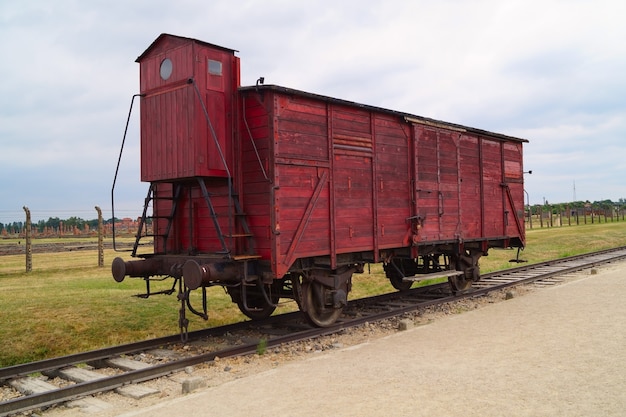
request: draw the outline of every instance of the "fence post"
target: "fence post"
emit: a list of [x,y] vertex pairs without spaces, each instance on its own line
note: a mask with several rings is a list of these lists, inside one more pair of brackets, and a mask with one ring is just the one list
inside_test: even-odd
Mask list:
[[568,226],[571,226],[571,209],[569,205],[567,207],[567,214],[568,222]]
[[103,220],[101,208],[98,206],[94,206],[98,214],[98,264],[99,268],[104,266],[104,256],[103,233]]
[[32,246],[31,237],[31,214],[29,208],[25,206],[22,206],[26,214],[25,234],[26,244],[25,252],[26,254],[26,272],[28,273],[32,271],[32,249],[31,244]]
[[553,210],[552,206],[549,206],[549,214],[550,218],[549,227],[553,227],[553,218],[554,218],[553,214]]

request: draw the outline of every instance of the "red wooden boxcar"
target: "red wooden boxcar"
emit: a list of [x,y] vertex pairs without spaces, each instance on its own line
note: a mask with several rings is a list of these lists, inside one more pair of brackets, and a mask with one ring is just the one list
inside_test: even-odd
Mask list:
[[[189,291],[223,284],[240,309],[252,319],[271,315],[279,298],[294,298],[311,323],[321,326],[332,324],[340,314],[350,291],[353,272],[362,272],[365,263],[382,263],[393,287],[407,290],[415,280],[447,276],[454,291],[463,291],[480,278],[478,260],[492,248],[521,248],[524,244],[522,144],[527,140],[273,85],[239,86],[239,61],[232,50],[196,40],[163,34],[138,58],[141,70],[141,130],[142,181],[151,182],[133,255],[145,258],[137,261],[113,260],[113,277],[120,282],[127,275],[146,279],[166,275],[179,282],[182,315],[187,309],[206,317],[206,302],[200,312],[188,305]],[[139,243],[151,218],[154,253],[139,254]],[[180,326],[186,331],[184,316]]]

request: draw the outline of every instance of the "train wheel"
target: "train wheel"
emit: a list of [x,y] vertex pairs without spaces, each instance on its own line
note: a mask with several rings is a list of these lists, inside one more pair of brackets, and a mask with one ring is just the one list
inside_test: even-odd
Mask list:
[[464,275],[449,277],[448,279],[452,292],[455,294],[463,292],[469,289],[472,284],[472,280],[466,279]]
[[413,283],[414,282],[408,281],[404,281],[402,277],[395,275],[390,275],[389,278],[391,284],[396,290],[401,291],[408,291],[411,287]]
[[480,280],[480,267],[478,261],[482,254],[482,252],[475,250],[471,250],[452,260],[454,261],[457,271],[463,271],[464,274],[448,278],[452,291],[455,294],[468,290],[472,285],[472,283]]
[[395,259],[390,262],[383,265],[387,277],[394,288],[399,291],[406,291],[410,289],[413,283],[413,282],[403,280],[404,276],[401,272],[396,265],[392,264],[392,262],[395,262]]
[[[245,304],[241,291],[238,295],[236,299],[237,304],[241,312],[252,320],[260,320],[270,317],[275,310],[279,299],[278,295],[271,293],[269,287],[267,286],[263,289],[258,287],[258,284],[245,290]],[[270,298],[271,304],[267,301],[266,296]],[[260,291],[265,291],[266,295],[265,295]]]
[[340,316],[343,310],[343,307],[335,307],[327,302],[327,292],[322,284],[316,281],[311,281],[302,285],[303,296],[307,306],[306,311],[304,311],[305,316],[312,325],[319,327],[326,327],[332,325]]

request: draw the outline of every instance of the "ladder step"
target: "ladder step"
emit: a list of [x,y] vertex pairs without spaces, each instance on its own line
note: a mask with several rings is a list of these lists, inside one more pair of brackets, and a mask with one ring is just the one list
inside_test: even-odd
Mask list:
[[432,279],[445,278],[455,276],[463,275],[464,271],[448,270],[438,272],[425,274],[420,274],[408,277],[404,277],[403,280],[405,282],[413,282],[422,281],[428,279]]
[[252,234],[234,234],[230,235],[224,235],[224,237],[229,238],[249,237],[253,237],[253,235]]
[[262,257],[259,255],[252,255],[246,254],[243,254],[239,255],[233,255],[232,258],[233,260],[237,261],[246,260],[250,260],[259,259]]

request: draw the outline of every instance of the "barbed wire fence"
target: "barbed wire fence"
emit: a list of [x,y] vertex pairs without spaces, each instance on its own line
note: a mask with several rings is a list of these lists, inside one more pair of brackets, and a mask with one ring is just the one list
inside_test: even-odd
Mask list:
[[[0,212],[0,239],[18,239],[18,254],[22,252],[21,242],[24,238],[25,270],[27,274],[33,271],[33,238],[97,238],[97,267],[104,267],[104,260],[105,238],[112,238],[114,229],[117,236],[135,236],[138,229],[138,217],[110,218],[106,223],[100,206],[95,206],[96,219],[92,219],[94,215],[92,211],[87,215],[85,210],[53,210],[32,211],[26,206],[22,206],[22,212],[5,210]],[[58,216],[64,213],[71,213],[70,219],[61,220]],[[126,212],[122,210],[121,215],[132,215],[136,212]],[[33,223],[34,215],[41,219],[37,223]],[[54,227],[50,225],[50,219],[55,220]],[[91,220],[83,220],[82,215],[90,219]],[[25,220],[14,220],[20,217]],[[96,227],[89,226],[95,223]],[[43,220],[46,216],[49,220]],[[112,225],[115,219],[115,227]]]
[[[88,216],[84,210],[43,210],[35,212],[39,219],[58,219],[58,226],[41,226],[47,222],[42,220],[37,222],[37,227],[33,228],[32,211],[25,205],[22,212],[16,211],[0,211],[0,238],[25,238],[25,269],[27,273],[31,272],[33,267],[32,252],[32,238],[59,237],[97,237],[98,259],[98,267],[104,267],[104,239],[112,236],[114,228],[113,224],[114,218],[105,223],[102,211],[99,206],[95,206],[97,216],[95,231],[90,225],[95,221],[82,219],[76,215],[88,217],[93,216],[93,211]],[[626,221],[626,207],[622,205],[606,209],[601,209],[592,207],[578,208],[572,208],[561,205],[557,207],[548,205],[542,206],[526,206],[525,221],[527,229],[585,225],[590,224]],[[115,226],[116,236],[124,235],[133,236],[138,232],[138,217],[123,217],[115,219]],[[62,220],[57,216],[71,213],[70,219],[76,220],[68,223],[68,219]],[[18,212],[20,217],[25,216],[25,222],[16,221]],[[121,211],[121,215],[127,215],[132,216],[135,212],[127,212]]]
[[525,224],[527,229],[585,225],[590,224],[597,224],[613,222],[626,221],[626,206],[617,206],[610,208],[596,208],[592,207],[572,208],[565,206],[537,205],[535,206],[526,207],[525,220]]

